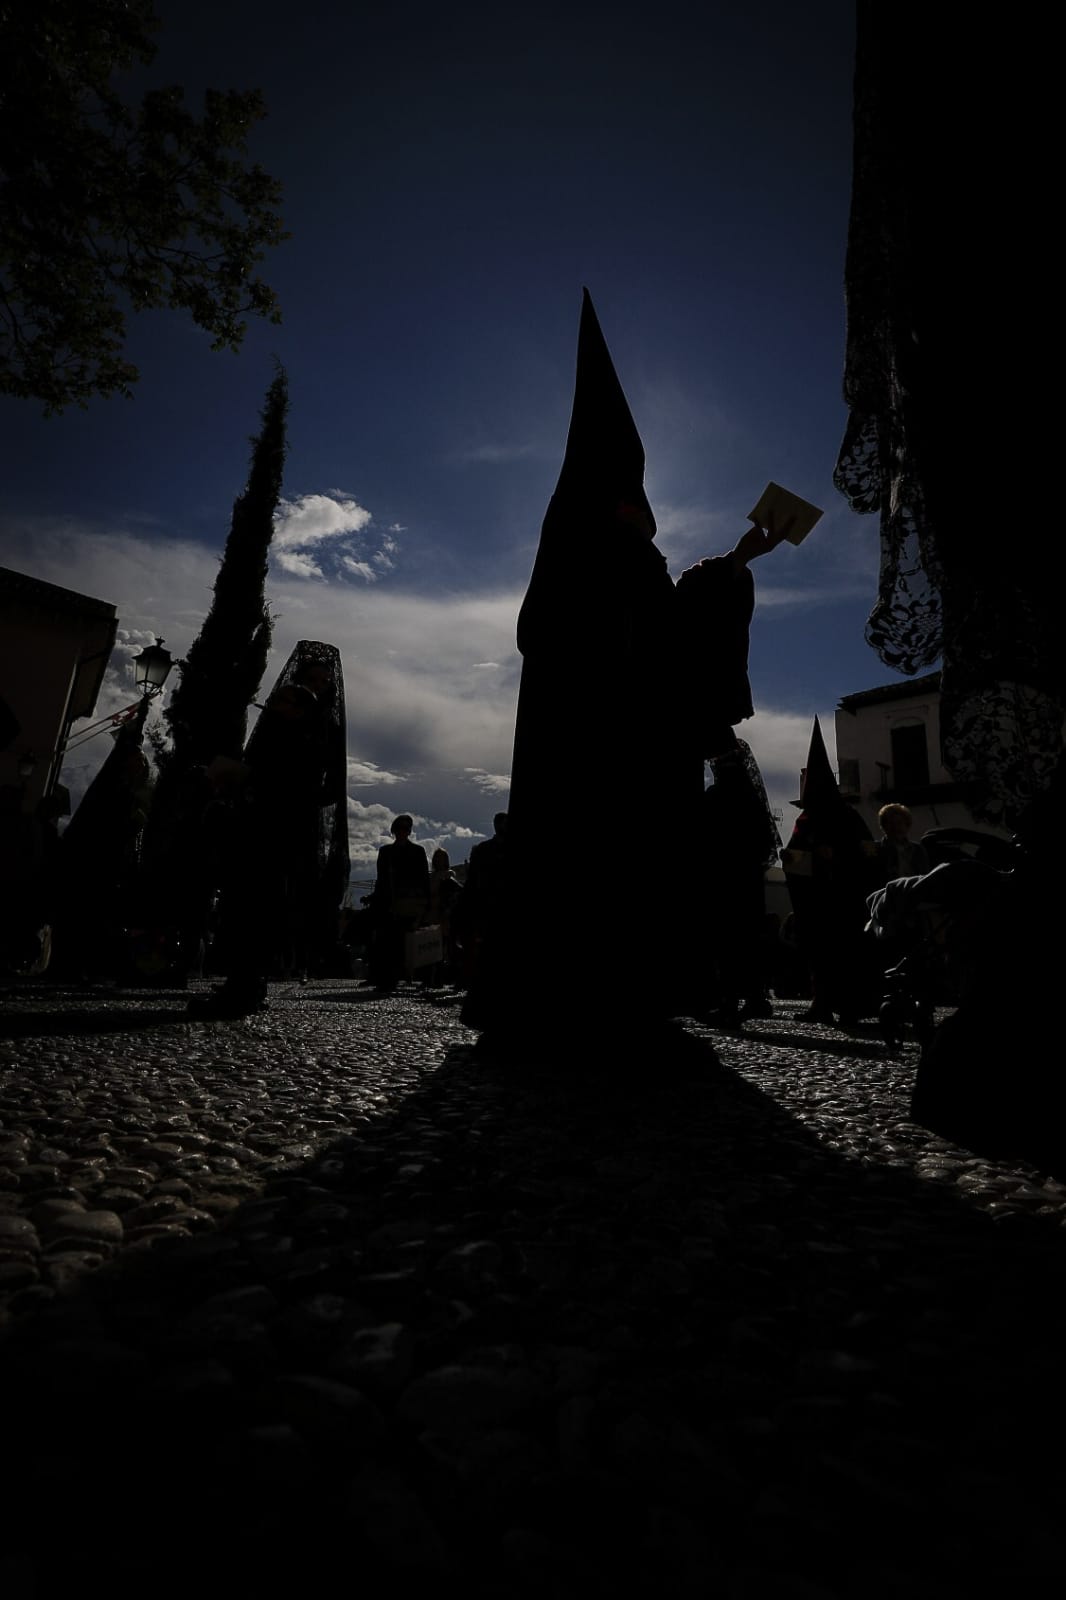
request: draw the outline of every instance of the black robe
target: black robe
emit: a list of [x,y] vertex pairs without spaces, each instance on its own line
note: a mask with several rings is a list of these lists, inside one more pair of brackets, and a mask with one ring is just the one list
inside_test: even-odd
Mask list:
[[797,817],[784,857],[786,879],[795,916],[798,938],[809,965],[816,1009],[855,1018],[875,1013],[880,1001],[881,978],[877,948],[864,932],[868,915],[867,898],[878,885],[879,871],[876,850],[870,831],[860,815],[841,798],[836,804],[813,805]]
[[[551,887],[545,895],[517,893],[525,910],[519,935],[526,969],[544,962],[570,993],[583,986],[602,998],[621,987],[650,995],[669,978],[671,929],[678,886],[669,870],[649,873],[635,905],[631,875],[624,869],[649,838],[659,847],[682,827],[702,791],[702,763],[697,755],[687,761],[678,736],[682,723],[675,621],[676,595],[662,555],[645,535],[603,514],[583,529],[579,556],[559,550],[565,532],[551,527],[551,513],[517,629],[523,667],[517,713],[508,828],[508,853],[512,874],[547,877]],[[637,912],[652,941],[633,949],[627,937]]]
[[[602,1019],[601,1006],[649,1023],[699,1008],[706,999],[706,878],[698,845],[705,759],[729,746],[733,723],[752,713],[745,663],[754,584],[748,571],[735,576],[728,556],[702,564],[673,585],[662,554],[647,536],[607,512],[590,510],[579,537],[553,506],[549,510],[536,563],[517,627],[523,659],[508,815],[508,919],[502,943],[507,971],[494,970],[494,1015],[518,1026],[542,1012],[545,973],[566,999]],[[466,1018],[476,1026],[491,1025],[491,1018],[471,1005]],[[629,869],[636,857],[648,865],[637,878]]]
[[54,878],[48,895],[54,920],[53,967],[56,972],[117,973],[125,965],[127,936],[131,924],[140,920],[143,903],[139,874],[141,837],[151,808],[152,792],[149,763],[140,746],[148,700],[144,699],[135,716],[117,732],[114,745],[73,814],[53,858]]
[[[223,962],[231,978],[256,983],[277,968],[316,969],[339,938],[339,908],[349,872],[345,787],[346,766],[344,701],[339,655],[334,646],[301,640],[280,673],[243,753],[248,779],[216,820],[214,851],[225,875],[220,909]],[[284,698],[296,694],[296,715],[283,709]]]
[[[560,479],[544,519],[535,565],[518,620],[518,646],[523,657],[508,808],[507,879],[497,924],[463,1014],[468,1024],[527,1037],[531,1029],[552,1029],[558,1011],[595,1031],[654,1023],[692,1008],[701,942],[695,937],[704,897],[695,844],[703,792],[703,763],[732,721],[751,713],[745,678],[751,575],[733,581],[731,561],[696,570],[675,587],[654,538],[655,523],[643,489],[643,447],[586,291],[580,328],[574,405]],[[728,694],[721,696],[721,660],[730,661]],[[648,866],[635,885],[633,861]]]

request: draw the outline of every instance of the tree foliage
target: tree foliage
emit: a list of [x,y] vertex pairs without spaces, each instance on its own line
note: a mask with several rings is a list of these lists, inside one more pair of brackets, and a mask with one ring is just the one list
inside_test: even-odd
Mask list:
[[254,438],[248,484],[234,503],[231,524],[208,615],[181,668],[181,678],[163,715],[170,729],[173,753],[168,768],[180,772],[197,763],[209,763],[217,754],[239,759],[245,742],[248,707],[253,703],[264,673],[271,640],[272,624],[265,592],[269,549],[282,482],[286,445],[287,379],[280,367],[268,390],[258,436]]
[[145,729],[145,741],[150,751],[150,758],[155,768],[157,775],[161,777],[166,771],[173,755],[173,748],[168,739],[166,730],[157,721]]
[[283,239],[278,182],[246,157],[248,132],[266,111],[259,92],[207,91],[201,118],[188,110],[181,87],[156,88],[131,105],[115,85],[115,76],[155,57],[153,0],[0,0],[0,392],[43,401],[47,413],[111,393],[129,394],[138,370],[125,358],[126,312],[167,307],[185,312],[210,335],[213,349],[239,347],[250,314],[281,320],[276,295],[254,270],[269,248]]

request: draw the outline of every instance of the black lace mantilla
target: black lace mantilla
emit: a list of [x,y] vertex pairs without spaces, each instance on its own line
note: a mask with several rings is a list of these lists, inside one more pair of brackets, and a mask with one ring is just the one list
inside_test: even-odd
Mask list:
[[[1038,414],[1025,408],[1027,328],[1041,323],[1041,291],[1013,230],[1012,195],[995,174],[1015,168],[1011,153],[1032,140],[1030,115],[1014,117],[1000,31],[937,15],[936,9],[859,0],[854,110],[854,172],[846,267],[847,339],[844,391],[850,414],[833,481],[854,511],[880,514],[881,560],[877,599],[867,624],[866,638],[886,666],[910,675],[942,662],[941,734],[943,759],[954,779],[972,785],[973,809],[983,820],[1012,827],[1027,802],[1045,788],[1061,754],[1066,683],[1053,577],[1011,546],[1025,461],[1041,461]],[[975,119],[967,95],[991,73],[998,88]]]
[[758,836],[761,854],[760,863],[765,871],[777,862],[781,848],[782,840],[757,761],[747,742],[736,737],[734,747],[710,760],[710,767],[717,781],[722,768],[728,766],[742,775],[750,800],[751,833]]
[[[295,684],[312,690],[319,707],[314,745],[316,766],[321,774],[320,802],[317,814],[317,864],[319,879],[325,891],[338,905],[348,883],[350,868],[347,804],[347,761],[345,697],[341,656],[336,647],[320,641],[299,641],[273,684],[271,694]],[[256,729],[252,731],[245,754],[255,757]]]

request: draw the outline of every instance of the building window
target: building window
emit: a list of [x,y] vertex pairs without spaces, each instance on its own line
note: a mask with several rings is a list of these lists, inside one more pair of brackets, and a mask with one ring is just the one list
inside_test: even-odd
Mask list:
[[930,779],[926,728],[923,723],[892,728],[890,732],[894,789],[901,790],[928,786]]

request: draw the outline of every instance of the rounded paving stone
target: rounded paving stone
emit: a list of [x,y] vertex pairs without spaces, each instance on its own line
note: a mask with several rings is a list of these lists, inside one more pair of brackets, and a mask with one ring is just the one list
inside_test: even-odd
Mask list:
[[0,1214],[0,1250],[16,1250],[34,1252],[41,1247],[36,1227],[28,1218],[16,1215]]
[[124,1234],[123,1221],[117,1212],[104,1210],[93,1211],[71,1210],[60,1213],[51,1219],[44,1231],[50,1246],[63,1242],[70,1241],[78,1245],[101,1245],[111,1247],[121,1244]]

